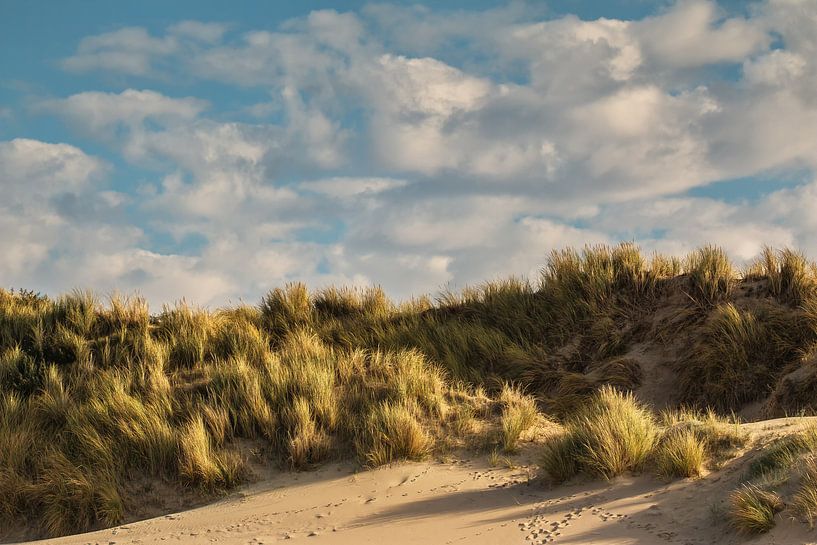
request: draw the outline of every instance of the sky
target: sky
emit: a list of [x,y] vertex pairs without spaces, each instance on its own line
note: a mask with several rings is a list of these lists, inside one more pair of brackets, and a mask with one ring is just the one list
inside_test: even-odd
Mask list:
[[751,260],[764,245],[796,248],[817,255],[817,0],[708,1],[574,0],[527,2],[460,1],[419,3],[216,1],[0,0],[0,286],[57,295],[77,288],[142,294],[155,310],[183,298],[204,306],[257,302],[266,291],[299,280],[314,289],[329,285],[381,286],[397,300],[511,275],[535,277],[552,249],[633,240],[644,250],[680,255],[708,242],[725,247],[738,264]]

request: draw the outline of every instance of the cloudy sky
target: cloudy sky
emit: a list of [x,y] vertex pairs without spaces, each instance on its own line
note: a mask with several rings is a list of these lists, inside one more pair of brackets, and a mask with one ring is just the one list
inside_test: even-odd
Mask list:
[[67,1],[55,2],[0,0],[0,285],[57,294],[78,287],[143,293],[154,307],[183,297],[205,305],[257,300],[264,291],[297,279],[317,288],[328,284],[381,285],[396,298],[470,284],[503,275],[536,273],[551,248],[633,239],[645,249],[679,254],[709,241],[725,246],[737,261],[752,258],[763,244],[798,247],[814,258],[817,252],[817,0],[706,1],[566,0],[547,2],[431,2],[427,5],[348,2]]

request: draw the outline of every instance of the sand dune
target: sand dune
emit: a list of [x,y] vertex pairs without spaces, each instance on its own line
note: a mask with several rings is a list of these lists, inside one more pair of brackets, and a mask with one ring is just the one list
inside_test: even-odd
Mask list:
[[[791,545],[817,542],[817,532],[783,514],[778,516],[777,526],[771,533],[752,539],[735,534],[726,522],[722,509],[728,492],[738,485],[745,464],[754,454],[750,451],[703,478],[666,482],[648,475],[624,477],[611,481],[587,481],[550,488],[535,479],[530,454],[513,458],[518,467],[490,468],[486,456],[452,461],[402,464],[371,471],[358,471],[351,465],[330,465],[309,473],[270,473],[256,483],[216,503],[191,510],[90,533],[39,542],[57,545],[190,543],[255,544],[291,541],[332,544],[428,543],[451,544],[544,543],[567,544],[724,544],[741,543]],[[791,429],[794,421],[784,419],[747,425],[754,435],[768,435]]]

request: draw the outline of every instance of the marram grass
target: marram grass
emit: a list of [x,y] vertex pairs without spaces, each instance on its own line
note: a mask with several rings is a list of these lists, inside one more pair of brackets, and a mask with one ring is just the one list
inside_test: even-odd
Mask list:
[[[723,250],[708,246],[684,258],[642,254],[634,244],[553,251],[538,280],[502,279],[431,298],[424,296],[397,304],[380,289],[329,288],[313,293],[297,282],[269,292],[258,305],[209,310],[182,303],[151,313],[143,298],[115,296],[105,301],[86,290],[51,299],[29,291],[0,291],[0,528],[26,521],[36,534],[57,535],[115,523],[127,518],[135,476],[214,495],[248,477],[247,457],[261,452],[261,462],[302,470],[333,459],[353,458],[368,466],[424,457],[464,436],[476,439],[457,443],[513,451],[535,426],[538,405],[565,421],[565,432],[547,444],[544,466],[559,481],[583,471],[606,477],[650,466],[656,445],[665,445],[657,420],[627,394],[645,379],[639,361],[629,353],[636,342],[672,346],[677,339],[699,339],[677,372],[686,404],[729,411],[779,390],[779,410],[815,411],[817,385],[792,385],[784,380],[817,342],[817,284],[814,266],[796,251],[768,251],[740,277]],[[732,439],[711,426],[688,423],[708,457]],[[685,473],[694,473],[698,448],[688,432],[669,442],[687,461]],[[676,321],[657,317],[667,304]],[[749,292],[756,302],[748,306],[739,299]]]

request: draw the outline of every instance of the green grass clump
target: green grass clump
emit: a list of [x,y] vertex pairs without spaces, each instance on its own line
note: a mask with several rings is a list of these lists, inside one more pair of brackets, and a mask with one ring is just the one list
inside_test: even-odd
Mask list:
[[763,490],[755,485],[744,485],[730,494],[728,515],[732,526],[740,533],[749,534],[758,534],[767,532],[775,526],[775,515],[782,510],[785,506],[780,496],[773,492]]

